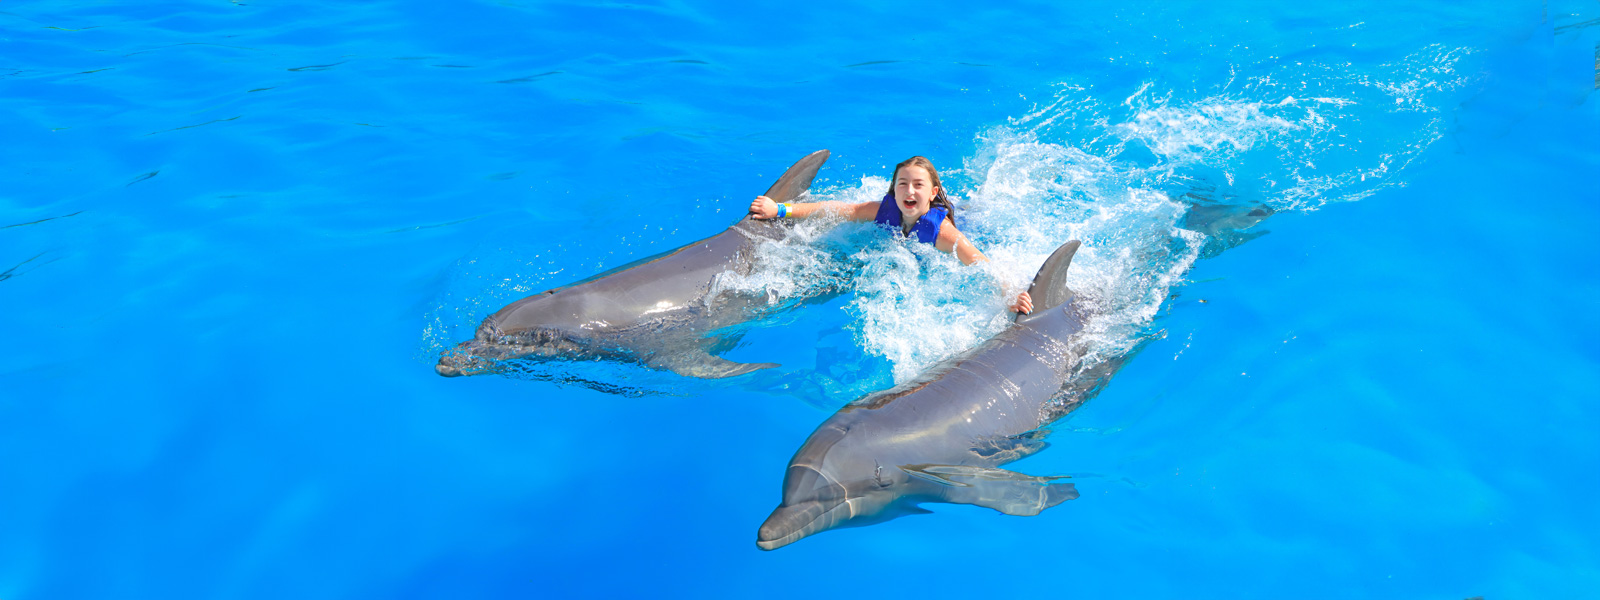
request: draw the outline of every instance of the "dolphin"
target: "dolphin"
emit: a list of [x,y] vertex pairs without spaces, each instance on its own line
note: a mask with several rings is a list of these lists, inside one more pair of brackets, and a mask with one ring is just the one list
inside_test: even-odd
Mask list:
[[[597,359],[627,361],[696,378],[726,378],[778,366],[773,363],[738,363],[714,356],[708,351],[720,341],[711,333],[759,317],[772,307],[766,295],[711,292],[716,279],[724,273],[749,274],[754,266],[754,248],[763,241],[781,239],[786,231],[780,220],[756,220],[747,215],[722,233],[579,281],[518,300],[484,319],[472,339],[443,354],[435,369],[442,376],[472,375],[499,370],[502,361],[527,358],[580,360]],[[797,162],[764,194],[778,202],[790,202],[807,191],[830,151],[820,149]]]
[[868,525],[906,514],[927,513],[918,503],[939,502],[984,506],[1009,515],[1031,516],[1079,495],[1074,486],[1058,477],[1036,477],[998,468],[1044,449],[1044,427],[1068,413],[1104,386],[1123,358],[1080,369],[1085,348],[1073,339],[1091,313],[1066,284],[1067,270],[1081,242],[1074,240],[1059,247],[1044,263],[1029,289],[1037,306],[1047,307],[1016,318],[1011,326],[975,348],[929,369],[912,381],[862,397],[839,410],[816,429],[790,460],[783,482],[782,501],[758,530],[757,546],[770,551],[814,534],[839,527]]

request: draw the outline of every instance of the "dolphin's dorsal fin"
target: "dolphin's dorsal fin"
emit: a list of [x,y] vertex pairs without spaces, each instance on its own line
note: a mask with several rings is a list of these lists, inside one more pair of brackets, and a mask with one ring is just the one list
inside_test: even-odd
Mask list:
[[787,170],[771,187],[764,195],[779,203],[783,203],[792,201],[808,190],[821,166],[830,157],[830,151],[824,149],[812,153],[800,160]]
[[1035,309],[1031,314],[1017,317],[1018,323],[1026,320],[1029,316],[1042,315],[1072,299],[1075,294],[1066,284],[1068,269],[1075,254],[1081,245],[1080,240],[1071,240],[1062,245],[1051,254],[1039,269],[1028,292],[1032,298]]
[[1045,509],[1080,496],[1072,483],[1053,483],[1062,477],[1037,477],[998,468],[963,465],[925,465],[904,465],[899,467],[910,476],[939,485],[941,500],[948,503],[969,504],[990,508],[1009,515],[1022,516],[1034,516]]

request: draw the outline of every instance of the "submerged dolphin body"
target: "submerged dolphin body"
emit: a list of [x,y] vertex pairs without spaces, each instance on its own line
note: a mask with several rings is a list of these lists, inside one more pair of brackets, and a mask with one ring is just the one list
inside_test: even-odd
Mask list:
[[1066,273],[1080,242],[1071,241],[1057,249],[1044,263],[1029,290],[1038,306],[1047,307],[1016,319],[1015,324],[969,352],[929,369],[915,380],[886,391],[871,394],[847,405],[818,427],[791,459],[784,479],[782,502],[758,530],[757,546],[768,551],[832,528],[872,524],[904,514],[927,512],[915,506],[923,501],[979,505],[1007,514],[1029,516],[1079,495],[1072,484],[1055,482],[1053,477],[1034,477],[998,468],[1045,448],[1041,427],[1065,415],[1100,388],[1122,362],[1112,361],[1078,372],[1083,350],[1069,342],[1082,329],[1088,312],[1065,283]]
[[[593,358],[629,361],[697,378],[727,378],[779,365],[771,363],[738,363],[712,356],[708,350],[717,340],[706,338],[709,333],[756,318],[771,305],[766,296],[711,292],[717,276],[730,272],[746,276],[752,271],[755,246],[764,240],[781,239],[785,232],[778,220],[756,220],[747,216],[720,234],[567,286],[532,295],[507,306],[482,321],[473,341],[464,342],[441,358],[435,370],[443,376],[472,375],[496,370],[499,361],[526,358],[578,359]],[[806,191],[830,152],[820,149],[797,162],[764,194],[777,202],[790,202]]]

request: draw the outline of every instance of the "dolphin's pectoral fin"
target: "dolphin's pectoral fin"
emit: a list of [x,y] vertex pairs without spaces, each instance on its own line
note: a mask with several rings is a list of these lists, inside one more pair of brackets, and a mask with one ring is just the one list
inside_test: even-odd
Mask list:
[[899,467],[910,476],[939,485],[942,500],[949,503],[968,504],[990,508],[1009,515],[1031,516],[1079,495],[1072,483],[1051,483],[1063,477],[1037,477],[997,468],[949,465],[907,465]]
[[666,369],[683,376],[707,379],[717,379],[738,376],[759,370],[780,366],[775,363],[740,363],[716,357],[698,348],[671,353],[666,356],[658,356],[650,362],[654,366]]
[[1009,463],[1032,455],[1048,447],[1049,443],[1043,439],[1049,434],[1049,430],[1034,430],[1020,435],[989,438],[979,440],[970,448],[973,453],[989,461],[999,463]]

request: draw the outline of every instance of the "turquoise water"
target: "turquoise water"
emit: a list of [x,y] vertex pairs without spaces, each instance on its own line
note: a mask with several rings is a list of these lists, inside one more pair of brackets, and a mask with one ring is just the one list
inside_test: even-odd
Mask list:
[[[34,3],[0,5],[0,394],[0,598],[155,597],[809,597],[817,595],[1276,598],[1595,598],[1600,583],[1600,350],[1593,226],[1600,221],[1600,116],[1595,97],[1600,20],[1595,3],[1121,4],[1020,4],[985,9],[925,2],[841,8],[660,3]],[[1055,426],[1050,449],[1013,466],[1034,475],[1072,475],[1083,497],[1028,519],[958,505],[865,528],[830,531],[768,554],[754,548],[755,530],[778,501],[785,461],[831,410],[974,344],[1001,326],[1000,289],[1026,278],[1062,238],[1086,239],[1072,284],[1103,301],[1102,359],[1144,346],[1097,399]],[[506,377],[438,378],[432,361],[505,302],[722,231],[792,161],[822,147],[834,152],[812,192],[817,198],[860,199],[880,192],[892,163],[922,153],[942,168],[970,235],[995,262],[978,270],[879,239],[863,228],[814,221],[765,251],[765,269],[732,284],[770,289],[795,307],[753,327],[726,357],[784,365],[739,381],[701,382],[620,364],[550,364]],[[1249,241],[1207,239],[1178,227],[1188,201],[1274,209]]]

